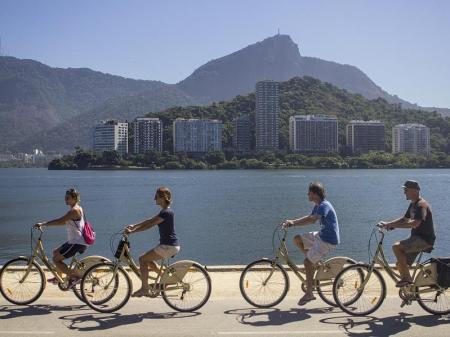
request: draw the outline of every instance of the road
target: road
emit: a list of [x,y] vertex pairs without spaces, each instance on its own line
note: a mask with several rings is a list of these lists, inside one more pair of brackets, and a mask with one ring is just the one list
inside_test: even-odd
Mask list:
[[337,309],[330,307],[319,299],[301,307],[297,305],[299,285],[293,279],[292,288],[284,301],[277,308],[267,309],[258,309],[250,307],[240,296],[237,284],[239,272],[212,273],[213,291],[210,301],[196,313],[179,313],[172,310],[160,299],[132,298],[128,304],[118,312],[109,314],[96,313],[76,299],[73,294],[58,291],[56,286],[48,285],[42,297],[31,306],[19,306],[13,305],[0,298],[0,336],[62,336],[66,337],[84,335],[88,332],[90,336],[252,336],[419,336],[450,336],[450,317],[439,317],[428,314],[416,303],[400,309],[400,301],[393,286],[388,287],[388,296],[381,308],[369,317],[358,318],[349,316]]

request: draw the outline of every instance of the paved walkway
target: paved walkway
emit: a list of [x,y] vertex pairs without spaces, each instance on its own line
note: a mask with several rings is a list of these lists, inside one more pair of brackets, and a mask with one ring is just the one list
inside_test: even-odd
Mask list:
[[[344,335],[363,336],[449,336],[450,321],[449,317],[437,317],[427,313],[415,303],[401,309],[396,287],[388,280],[388,297],[381,308],[369,317],[358,318],[349,316],[337,309],[330,307],[320,300],[309,303],[304,307],[298,307],[297,301],[301,293],[299,281],[291,274],[291,288],[286,299],[277,308],[265,309],[257,309],[250,306],[241,297],[238,284],[240,271],[219,272],[224,269],[210,267],[210,272],[213,284],[213,291],[209,302],[196,313],[179,313],[172,310],[160,299],[132,298],[127,305],[118,312],[110,314],[102,314],[95,312],[77,300],[71,292],[60,292],[56,286],[48,285],[42,297],[31,306],[15,306],[0,298],[0,336],[74,336],[83,335],[87,332],[93,336],[284,336],[296,335],[317,336]],[[134,278],[135,288],[139,285]]]

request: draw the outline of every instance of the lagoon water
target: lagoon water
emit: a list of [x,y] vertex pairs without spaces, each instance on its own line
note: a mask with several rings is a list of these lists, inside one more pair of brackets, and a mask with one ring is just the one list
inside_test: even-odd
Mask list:
[[[113,234],[127,225],[152,216],[159,211],[153,200],[154,190],[164,184],[173,191],[176,231],[183,248],[176,259],[193,259],[207,265],[232,264],[246,264],[256,258],[272,256],[272,234],[275,225],[283,220],[309,214],[313,205],[308,202],[306,193],[308,184],[315,180],[323,181],[328,197],[336,209],[340,223],[341,243],[332,255],[345,255],[361,261],[368,261],[368,241],[374,225],[378,220],[388,220],[402,216],[408,205],[401,186],[406,179],[416,179],[422,186],[422,194],[431,204],[438,238],[432,256],[450,256],[449,242],[450,238],[450,169],[402,170],[250,170],[216,171],[49,171],[45,169],[0,169],[0,264],[17,255],[28,255],[30,251],[30,226],[36,222],[57,218],[65,213],[64,193],[67,188],[74,187],[80,191],[82,203],[89,221],[93,223],[98,237],[97,242],[84,254],[98,254],[112,258],[118,238],[109,245]],[[133,253],[135,257],[158,243],[158,229],[154,229],[131,236]],[[63,226],[47,228],[43,237],[47,253],[51,255],[52,249],[66,240],[66,232]],[[293,248],[292,239],[293,235],[320,228],[317,224],[306,227],[289,229],[289,246],[295,261],[302,262],[302,255]],[[408,236],[409,230],[396,230],[388,233],[385,241],[387,257],[393,262],[393,256],[390,247],[394,241]]]

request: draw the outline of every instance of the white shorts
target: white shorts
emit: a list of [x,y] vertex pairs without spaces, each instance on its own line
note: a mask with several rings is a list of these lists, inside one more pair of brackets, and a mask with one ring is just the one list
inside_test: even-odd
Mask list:
[[159,255],[163,258],[170,258],[177,254],[180,250],[180,246],[164,245],[160,244],[153,249],[153,250]]
[[314,263],[314,264],[322,260],[322,258],[331,252],[336,246],[323,241],[320,237],[318,232],[308,232],[310,233],[302,234],[301,236],[303,243],[305,249],[308,250],[306,256],[310,262]]

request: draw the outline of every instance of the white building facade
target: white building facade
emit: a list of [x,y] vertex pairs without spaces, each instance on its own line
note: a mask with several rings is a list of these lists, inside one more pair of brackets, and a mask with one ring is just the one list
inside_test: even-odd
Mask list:
[[298,115],[290,117],[289,124],[289,136],[290,150],[295,153],[316,154],[322,154],[336,152],[338,151],[338,122],[337,118],[333,116],[317,115]]
[[95,126],[94,131],[94,141],[93,147],[94,151],[100,153],[106,151],[116,151],[123,155],[128,153],[128,123],[119,122],[114,120],[109,120],[107,121],[103,121]]
[[392,132],[392,153],[408,153],[428,155],[430,154],[430,129],[424,125],[420,124],[400,124],[393,127]]
[[185,119],[179,118],[173,122],[173,139],[174,153],[180,152],[193,153],[204,153],[212,151],[222,151],[222,138],[223,126],[221,122],[217,120]]
[[279,95],[278,82],[272,81],[261,81],[256,84],[255,97],[255,127],[256,147],[256,151],[275,151],[279,149],[279,124],[278,117],[280,109],[279,104]]

